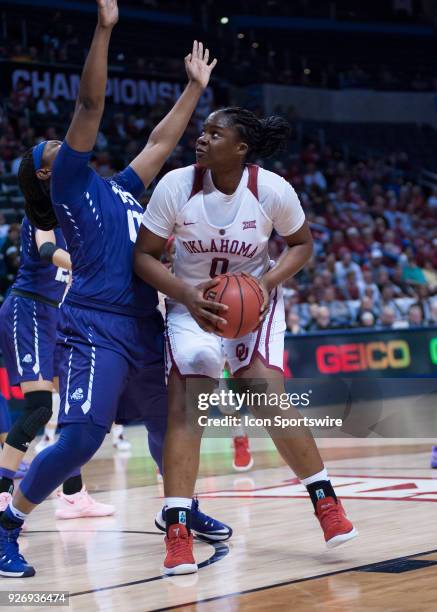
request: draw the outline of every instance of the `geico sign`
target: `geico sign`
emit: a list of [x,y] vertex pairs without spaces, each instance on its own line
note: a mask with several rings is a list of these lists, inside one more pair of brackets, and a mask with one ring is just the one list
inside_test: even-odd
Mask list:
[[316,358],[318,370],[322,373],[327,374],[360,371],[369,369],[376,370],[384,370],[388,368],[392,368],[396,369],[409,367],[411,361],[410,350],[407,342],[403,340],[393,340],[388,342],[384,342],[378,341],[366,343],[355,343],[339,345],[327,345],[319,346],[316,351]]

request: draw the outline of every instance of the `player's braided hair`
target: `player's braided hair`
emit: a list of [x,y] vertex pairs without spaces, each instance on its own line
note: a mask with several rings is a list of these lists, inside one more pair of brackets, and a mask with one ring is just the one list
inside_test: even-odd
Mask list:
[[258,156],[264,158],[272,156],[275,153],[284,149],[291,133],[291,128],[288,122],[283,118],[279,116],[271,116],[260,120],[252,111],[238,107],[226,107],[219,110],[226,115],[230,124],[237,129],[240,136],[248,146],[248,159]]
[[34,148],[30,148],[24,154],[18,170],[18,183],[25,199],[25,213],[31,224],[42,230],[50,230],[57,226],[57,220],[54,211],[50,195],[50,181],[40,181],[36,175],[32,152]]

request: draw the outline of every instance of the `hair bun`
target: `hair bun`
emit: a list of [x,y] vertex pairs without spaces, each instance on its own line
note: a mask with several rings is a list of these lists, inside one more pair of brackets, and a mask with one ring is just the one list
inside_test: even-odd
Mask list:
[[259,143],[254,152],[263,157],[268,157],[279,151],[284,149],[291,135],[291,126],[285,119],[279,116],[271,116],[260,120],[261,127],[259,139]]

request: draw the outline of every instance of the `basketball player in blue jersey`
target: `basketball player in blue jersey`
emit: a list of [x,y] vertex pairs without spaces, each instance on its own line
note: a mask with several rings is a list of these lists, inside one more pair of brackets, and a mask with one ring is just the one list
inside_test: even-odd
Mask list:
[[7,435],[11,427],[11,420],[9,408],[8,403],[4,396],[0,392],[0,444],[2,448],[6,440]]
[[[34,459],[26,476],[0,519],[0,575],[11,577],[26,577],[34,575],[35,571],[18,552],[18,538],[24,518],[75,470],[89,461],[102,443],[114,420],[122,422],[147,421],[149,436],[162,443],[163,431],[153,430],[153,423],[161,423],[168,406],[163,363],[163,322],[157,308],[157,292],[133,274],[133,252],[137,232],[142,216],[142,209],[136,199],[156,175],[182,135],[217,61],[208,64],[209,54],[200,43],[194,42],[192,53],[185,58],[188,85],[171,111],[152,132],[145,148],[124,171],[110,179],[102,179],[88,164],[103,114],[107,77],[107,55],[112,30],[118,19],[117,0],[98,0],[98,22],[82,75],[75,112],[64,142],[50,141],[42,143],[24,156],[19,172],[19,182],[26,201],[26,214],[34,225],[44,230],[51,230],[59,223],[72,260],[73,282],[61,308],[58,331],[60,352],[60,435],[56,444],[44,450]],[[232,531],[224,525],[225,537],[229,537]],[[210,519],[198,513],[208,527]]]
[[[19,384],[24,395],[24,410],[8,433],[0,458],[0,511],[4,510],[11,499],[14,478],[26,451],[38,432],[50,419],[52,412],[52,395],[57,385],[56,332],[59,315],[59,305],[65,294],[70,276],[71,263],[69,254],[65,251],[66,243],[59,228],[48,231],[38,230],[24,217],[21,228],[20,267],[14,284],[0,311],[0,341],[10,381],[14,386]],[[63,490],[56,513],[57,518],[70,518],[107,516],[113,514],[115,507],[99,503],[92,499],[83,486],[80,470],[63,482]]]

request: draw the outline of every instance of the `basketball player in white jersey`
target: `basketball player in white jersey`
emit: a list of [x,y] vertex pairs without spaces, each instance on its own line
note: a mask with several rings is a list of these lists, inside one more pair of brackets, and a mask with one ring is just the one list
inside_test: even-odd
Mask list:
[[[190,515],[191,499],[197,474],[202,430],[185,419],[190,407],[185,405],[187,378],[197,376],[219,379],[225,360],[229,365],[233,377],[268,381],[269,389],[284,393],[283,364],[285,320],[281,284],[300,270],[312,256],[312,237],[298,198],[291,185],[279,176],[246,162],[255,157],[267,157],[283,146],[290,132],[286,121],[276,116],[261,121],[250,111],[233,107],[216,111],[208,117],[196,146],[197,165],[171,171],[161,179],[154,192],[144,215],[136,246],[135,269],[141,278],[168,296],[166,341],[169,382],[169,418],[164,457],[164,483],[166,500],[167,552],[163,569],[166,574],[192,573],[198,570],[192,552],[192,537],[190,533]],[[336,496],[311,433],[305,427],[296,437],[286,438],[273,428],[268,431],[282,457],[307,488],[328,547],[334,547],[354,537],[357,533]],[[257,278],[265,296],[259,329],[239,339],[224,339],[213,333],[226,307],[203,299],[204,288],[214,286],[214,276],[226,272],[245,272]],[[283,236],[288,246],[275,265],[271,265],[268,254],[268,242],[273,229]],[[175,236],[174,275],[158,261],[170,234]],[[286,417],[299,418],[299,413],[290,405]]]

